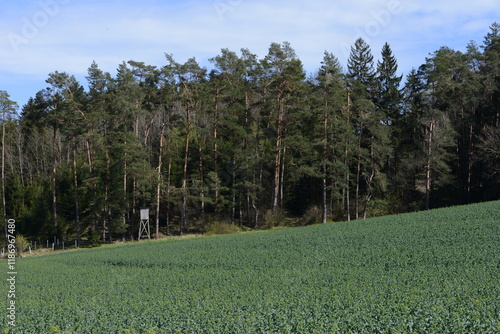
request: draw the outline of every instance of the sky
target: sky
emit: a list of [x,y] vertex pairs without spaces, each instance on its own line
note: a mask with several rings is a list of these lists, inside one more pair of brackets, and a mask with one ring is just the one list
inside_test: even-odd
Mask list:
[[72,74],[87,88],[86,73],[94,60],[100,69],[115,75],[117,66],[124,61],[133,60],[160,67],[166,65],[165,53],[172,54],[177,62],[182,63],[193,56],[203,66],[211,68],[209,59],[218,55],[223,48],[238,52],[245,47],[261,59],[265,56],[271,43],[289,42],[302,62],[307,73],[312,74],[320,67],[325,51],[333,53],[346,66],[351,46],[359,36],[370,45],[374,59],[378,60],[384,43],[389,43],[398,62],[400,74],[406,75],[413,68],[418,68],[430,54],[444,46],[463,51],[471,40],[481,45],[492,23],[500,20],[500,7],[497,0],[458,1],[454,0],[309,0],[305,1],[291,0],[284,1],[270,0],[174,0],[166,1],[144,0],[139,1],[73,0],[0,0],[0,89],[8,92],[13,100],[21,107],[40,90],[48,86],[45,82],[49,73],[57,71]]

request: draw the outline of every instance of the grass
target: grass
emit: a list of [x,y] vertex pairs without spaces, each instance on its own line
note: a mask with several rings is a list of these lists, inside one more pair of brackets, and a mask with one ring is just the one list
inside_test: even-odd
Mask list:
[[[337,333],[495,333],[500,332],[500,202],[482,204],[350,222],[168,241],[154,241],[69,252],[17,260],[18,276],[16,296],[18,323],[15,333]],[[7,291],[6,281],[2,281],[1,290]]]

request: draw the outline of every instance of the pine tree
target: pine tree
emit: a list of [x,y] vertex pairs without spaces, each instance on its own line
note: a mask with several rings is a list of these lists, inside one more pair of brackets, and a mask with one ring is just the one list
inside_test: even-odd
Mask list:
[[482,79],[484,88],[484,99],[485,105],[482,111],[485,123],[498,127],[500,126],[500,23],[494,22],[490,27],[490,32],[486,35],[482,46],[484,50],[483,59],[481,63],[481,71],[483,75]]
[[80,187],[78,179],[78,153],[81,140],[85,135],[88,130],[87,128],[86,103],[87,97],[82,86],[77,81],[74,76],[64,73],[56,73],[53,78],[54,82],[60,87],[63,98],[61,105],[62,110],[61,119],[61,131],[71,144],[72,158],[72,167],[74,202],[74,214],[77,243],[81,244],[80,198]]
[[180,233],[186,233],[188,224],[188,200],[194,197],[188,193],[190,189],[188,183],[190,175],[190,149],[191,143],[196,134],[196,118],[201,108],[203,84],[206,78],[206,69],[199,66],[195,58],[190,58],[183,64],[176,63],[171,55],[166,55],[168,61],[167,70],[172,72],[175,77],[178,93],[177,98],[183,110],[183,147],[181,195],[181,206],[180,211],[181,215],[180,226]]
[[420,74],[414,87],[415,91],[411,92],[414,103],[419,103],[410,106],[414,113],[415,138],[414,139],[417,144],[416,155],[413,157],[417,175],[417,189],[424,194],[425,202],[425,209],[431,208],[431,194],[435,185],[443,185],[449,183],[451,175],[449,162],[451,157],[450,150],[454,145],[454,141],[455,133],[452,127],[451,121],[447,113],[442,111],[442,100],[438,98],[438,89],[436,83],[436,71],[438,67],[434,66],[432,59],[429,59],[427,64],[420,68]]
[[154,72],[154,68],[140,63],[131,61],[127,64],[123,63],[119,66],[117,76],[115,80],[116,84],[112,97],[112,104],[109,110],[112,121],[107,131],[107,141],[108,166],[121,172],[109,174],[111,188],[108,192],[108,238],[112,239],[112,233],[125,234],[132,221],[132,217],[136,216],[138,207],[149,207],[151,200],[151,191],[149,182],[151,170],[148,164],[144,141],[141,137],[140,125],[147,116],[148,112],[144,107],[147,91],[145,84],[150,73]]
[[273,186],[271,207],[273,212],[283,207],[285,166],[287,147],[285,139],[287,130],[287,123],[289,116],[289,106],[294,96],[300,92],[304,85],[305,74],[301,62],[298,58],[288,42],[282,44],[272,43],[269,49],[268,54],[263,60],[262,65],[265,71],[265,81],[263,84],[268,94],[267,99],[269,111],[269,125],[275,133],[274,147]]
[[57,181],[58,153],[56,148],[58,131],[61,127],[61,122],[60,122],[63,111],[63,96],[62,91],[64,88],[64,76],[67,74],[62,74],[56,71],[56,72],[50,74],[46,82],[52,86],[42,91],[39,92],[38,101],[39,112],[44,113],[43,122],[52,128],[52,154],[53,158],[52,163],[52,210],[53,226],[56,230],[58,226],[57,213]]
[[[250,224],[250,190],[256,186],[252,181],[253,169],[249,163],[249,153],[253,140],[253,135],[252,131],[255,127],[255,119],[251,113],[250,91],[248,85],[249,66],[256,65],[251,63],[255,56],[242,49],[242,58],[235,53],[223,48],[221,55],[212,59],[216,69],[210,73],[210,84],[214,96],[213,105],[213,132],[214,172],[218,182],[215,189],[215,199],[218,207],[224,207],[224,202],[220,198],[218,189],[224,190],[230,188],[231,216],[231,222],[235,224],[236,212],[236,207],[239,206],[239,216],[241,224],[243,212],[241,199],[244,195],[247,203],[246,210],[247,224]],[[221,171],[219,165],[223,166]]]
[[391,205],[393,212],[403,212],[412,210],[412,205],[420,199],[416,193],[417,175],[417,171],[415,167],[415,160],[418,149],[417,133],[420,129],[418,118],[420,111],[424,109],[426,104],[425,89],[425,85],[422,71],[412,69],[406,78],[405,85],[402,92],[403,97],[401,118],[397,123],[396,130],[393,134],[395,138],[393,172],[391,179],[391,183],[392,189],[390,195]]
[[86,78],[89,84],[88,103],[88,111],[87,115],[90,123],[85,142],[86,150],[86,164],[88,168],[89,176],[85,183],[91,190],[92,198],[89,204],[92,212],[93,226],[93,233],[99,236],[99,221],[105,219],[106,205],[106,196],[109,185],[109,178],[103,172],[103,166],[108,166],[108,163],[105,137],[107,133],[107,128],[111,120],[108,110],[110,106],[111,96],[114,89],[115,83],[110,74],[99,69],[97,63],[93,62],[88,71],[88,75]]
[[[325,52],[321,67],[316,78],[315,96],[317,100],[319,113],[317,117],[321,120],[321,128],[313,132],[322,134],[320,139],[322,143],[320,148],[321,174],[322,181],[321,222],[326,224],[328,213],[332,214],[331,204],[328,211],[329,202],[333,201],[335,194],[339,189],[343,189],[345,194],[349,186],[348,182],[344,177],[348,171],[348,167],[344,162],[345,154],[350,150],[349,143],[355,141],[352,137],[353,133],[350,122],[345,112],[346,101],[345,97],[346,93],[341,66],[337,58],[332,54]],[[328,188],[331,188],[331,201],[328,201]]]

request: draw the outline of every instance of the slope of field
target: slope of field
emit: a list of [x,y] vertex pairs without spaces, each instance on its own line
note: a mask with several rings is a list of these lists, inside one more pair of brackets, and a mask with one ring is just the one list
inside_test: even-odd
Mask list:
[[[482,204],[352,222],[336,223],[308,227],[166,242],[146,243],[115,248],[87,250],[18,260],[19,279],[17,283],[18,325],[15,333],[384,333],[500,333],[500,202]],[[1,291],[7,291],[6,282],[2,280]]]

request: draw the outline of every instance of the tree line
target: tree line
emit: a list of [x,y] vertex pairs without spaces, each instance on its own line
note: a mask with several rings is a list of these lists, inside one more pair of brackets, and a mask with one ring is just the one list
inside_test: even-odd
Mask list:
[[0,110],[2,114],[2,200],[4,228],[8,217],[16,217],[18,232],[32,238],[51,237],[97,238],[108,241],[136,236],[140,208],[150,208],[155,232],[166,234],[202,231],[214,221],[254,228],[275,224],[287,219],[307,223],[354,219],[499,198],[500,102],[500,25],[494,22],[480,47],[472,41],[464,52],[443,47],[431,54],[424,64],[408,73],[405,80],[398,73],[397,60],[387,42],[382,48],[379,60],[375,62],[369,45],[361,38],[352,46],[346,72],[333,54],[326,52],[317,73],[308,76],[289,42],[271,43],[266,56],[260,59],[246,48],[237,53],[226,49],[210,60],[213,69],[202,68],[194,57],[180,64],[168,53],[164,67],[158,67],[135,61],[120,63],[115,76],[101,70],[95,61],[88,70],[86,90],[71,74],[57,71],[49,74],[46,87],[35,94],[16,116],[17,106],[3,90],[0,95]]

